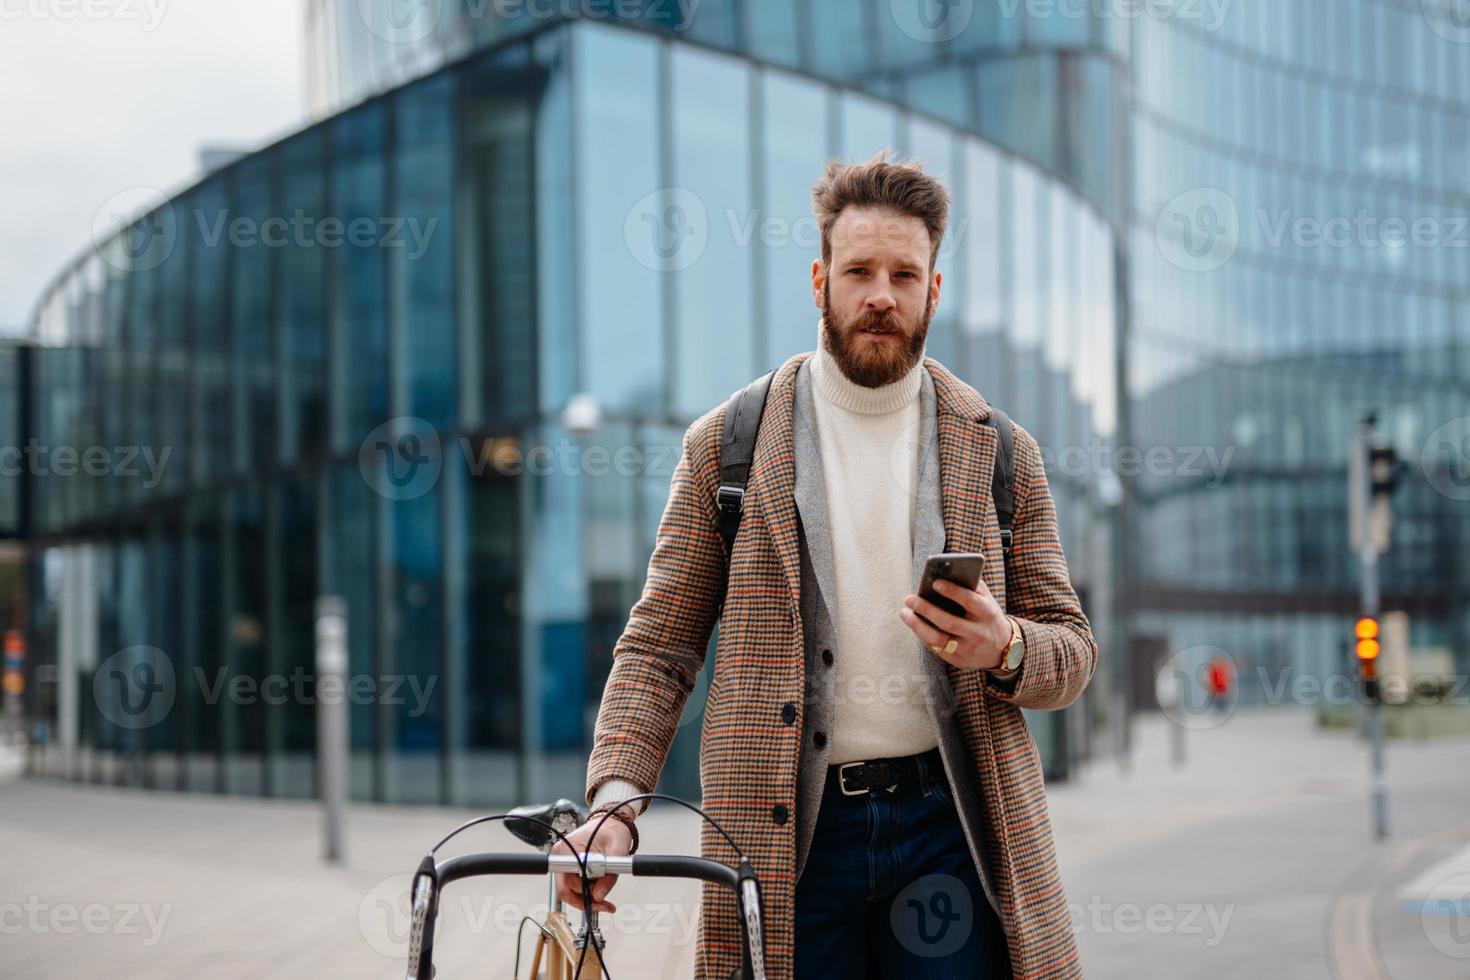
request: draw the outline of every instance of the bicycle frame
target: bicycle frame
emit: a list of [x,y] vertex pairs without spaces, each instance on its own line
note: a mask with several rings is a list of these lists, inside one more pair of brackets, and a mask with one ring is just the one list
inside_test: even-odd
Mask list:
[[[478,853],[437,861],[427,855],[416,872],[411,887],[412,907],[407,980],[433,980],[433,938],[440,894],[445,887],[461,879],[490,875],[582,875],[583,863],[570,854]],[[727,887],[734,892],[739,906],[746,945],[741,976],[746,980],[765,980],[763,910],[758,882],[748,859],[742,858],[737,869],[703,858],[675,855],[612,856],[590,851],[584,856],[586,877],[593,880],[607,874],[695,879]],[[586,975],[585,980],[598,980],[601,959],[594,961],[593,952],[602,949],[594,912],[590,914],[577,941],[595,944],[587,953],[586,964],[597,963],[598,972]]]

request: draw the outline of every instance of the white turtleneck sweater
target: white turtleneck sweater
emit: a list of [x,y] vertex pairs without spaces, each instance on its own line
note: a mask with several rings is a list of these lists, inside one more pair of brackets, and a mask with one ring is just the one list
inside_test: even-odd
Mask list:
[[[917,503],[917,478],[923,357],[900,379],[879,388],[868,388],[851,381],[819,340],[817,351],[805,364],[812,372],[817,429],[835,577],[832,611],[838,647],[834,650],[834,716],[829,738],[829,764],[916,754],[937,746],[937,736],[924,702],[925,677],[918,640],[898,616],[906,595],[914,591],[912,545]],[[610,779],[595,790],[593,807],[645,792],[626,780]]]
[[906,595],[914,591],[912,545],[916,510],[922,359],[900,379],[879,388],[866,388],[849,379],[826,348],[821,346],[807,364],[811,368],[818,437],[835,574],[835,597],[830,597],[838,646],[834,653],[834,716],[829,739],[829,763],[915,754],[935,747],[938,739],[924,701],[924,670],[916,637],[898,616]]

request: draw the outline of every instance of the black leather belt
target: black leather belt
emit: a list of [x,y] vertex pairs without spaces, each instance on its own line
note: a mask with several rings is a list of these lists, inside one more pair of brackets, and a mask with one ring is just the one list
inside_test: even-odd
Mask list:
[[931,779],[944,780],[945,776],[940,752],[937,747],[924,753],[909,756],[857,761],[829,766],[827,778],[829,784],[835,783],[843,795],[856,796],[878,789],[906,788],[918,784],[920,774],[920,760],[922,759]]

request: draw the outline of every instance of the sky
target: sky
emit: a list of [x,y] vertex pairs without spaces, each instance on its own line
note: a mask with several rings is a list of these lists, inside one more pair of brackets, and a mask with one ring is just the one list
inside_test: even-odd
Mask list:
[[200,146],[220,145],[257,148],[305,125],[305,95],[302,65],[304,0],[0,0],[0,332],[13,333],[26,327],[35,303],[52,278],[90,246],[94,217],[116,196],[149,187],[171,195],[198,179]]

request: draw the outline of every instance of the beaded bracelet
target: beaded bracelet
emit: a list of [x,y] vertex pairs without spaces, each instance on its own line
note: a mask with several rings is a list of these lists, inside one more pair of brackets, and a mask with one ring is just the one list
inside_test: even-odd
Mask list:
[[631,837],[629,856],[637,851],[639,844],[639,835],[634,818],[628,811],[629,805],[622,802],[612,802],[604,804],[589,814],[589,820],[604,813],[609,813],[613,819],[620,821],[628,828]]

